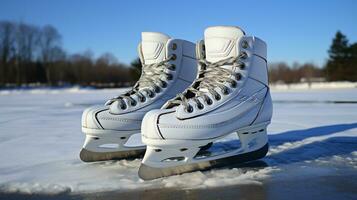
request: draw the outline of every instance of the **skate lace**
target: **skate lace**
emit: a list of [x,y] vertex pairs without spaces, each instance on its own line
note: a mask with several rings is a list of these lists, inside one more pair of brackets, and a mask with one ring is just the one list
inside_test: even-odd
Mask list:
[[[210,105],[212,104],[212,100],[207,94],[209,93],[213,95],[216,100],[220,100],[221,98],[220,94],[214,89],[218,86],[224,95],[228,95],[230,92],[229,87],[225,86],[228,82],[233,89],[237,86],[237,81],[241,79],[241,73],[235,73],[235,70],[238,66],[241,70],[245,66],[241,59],[244,59],[248,56],[245,52],[236,57],[231,57],[212,63],[204,59],[199,60],[200,69],[198,78],[194,82],[191,87],[187,88],[184,92],[179,94],[172,100],[168,102],[167,107],[173,107],[182,104],[187,112],[191,113],[193,111],[193,107],[187,102],[191,99],[196,103],[198,109],[203,109],[204,105],[200,102],[199,97],[202,97],[207,104]],[[230,69],[223,68],[224,65],[232,65],[234,66]]]
[[143,65],[141,75],[139,79],[135,84],[132,89],[125,93],[115,97],[107,101],[104,105],[109,105],[116,101],[118,101],[121,109],[126,109],[127,107],[125,100],[132,106],[135,106],[137,103],[133,96],[133,94],[137,96],[140,102],[145,102],[146,98],[144,92],[152,99],[155,95],[155,91],[156,93],[160,92],[161,88],[165,88],[167,85],[167,80],[172,80],[172,75],[166,70],[175,70],[173,64],[169,64],[170,59],[171,60],[175,58],[172,54],[170,57],[160,62],[151,64]]

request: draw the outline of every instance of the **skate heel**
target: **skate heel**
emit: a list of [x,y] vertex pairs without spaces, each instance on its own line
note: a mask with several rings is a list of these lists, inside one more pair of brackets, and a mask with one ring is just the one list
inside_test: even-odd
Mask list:
[[[241,148],[240,150],[244,152],[252,152],[260,149],[266,145],[267,145],[268,141],[267,131],[267,127],[270,122],[267,122],[255,125],[254,125],[238,130],[237,133],[241,144]],[[262,156],[263,157],[266,155]]]

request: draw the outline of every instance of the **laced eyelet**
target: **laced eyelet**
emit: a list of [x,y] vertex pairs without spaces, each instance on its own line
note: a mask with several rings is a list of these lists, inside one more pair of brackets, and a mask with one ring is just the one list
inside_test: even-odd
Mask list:
[[205,107],[204,106],[202,103],[198,103],[200,104],[197,104],[197,108],[200,110],[201,110]]
[[162,81],[162,85],[161,86],[162,88],[166,88],[167,87],[167,83],[164,81]]
[[209,97],[206,101],[207,105],[212,105],[213,102]]
[[244,68],[245,70],[245,63],[241,63],[239,66],[239,68],[243,70]]
[[226,88],[221,92],[225,95],[228,95],[229,94],[229,90],[230,89]]
[[232,81],[231,86],[232,88],[236,88],[237,84],[236,81]]
[[151,92],[150,92],[148,96],[151,98],[155,97],[155,93]]
[[126,104],[121,104],[120,108],[123,110],[125,110],[127,108]]
[[167,77],[168,80],[172,80],[173,79],[173,75],[172,74],[168,74]]
[[176,50],[177,49],[177,45],[178,44],[174,43],[172,45],[172,50]]
[[135,100],[131,102],[130,105],[132,106],[136,106],[137,104],[137,102]]
[[155,87],[154,91],[157,93],[159,93],[161,91],[159,87]]
[[241,58],[244,59],[245,59],[249,56],[248,55],[246,52],[242,52],[241,54]]
[[221,96],[219,95],[215,95],[215,98],[218,102],[221,98]]
[[175,71],[176,69],[176,65],[174,64],[172,64],[170,68],[171,71]]
[[146,97],[144,96],[140,98],[140,102],[145,102],[146,101]]
[[177,57],[176,54],[172,54],[172,58],[170,59],[175,60],[176,60]]
[[235,76],[236,80],[239,80],[237,81],[241,80],[242,76],[240,73],[237,73]]
[[244,40],[243,42],[242,40],[242,48],[247,49],[249,46],[248,42]]
[[193,112],[193,108],[190,104],[185,110],[186,112],[191,113]]

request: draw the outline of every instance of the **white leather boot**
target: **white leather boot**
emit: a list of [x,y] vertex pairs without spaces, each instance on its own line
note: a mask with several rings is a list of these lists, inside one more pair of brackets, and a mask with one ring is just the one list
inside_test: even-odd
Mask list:
[[138,47],[138,52],[143,66],[141,77],[131,90],[108,101],[105,106],[90,107],[83,112],[82,119],[82,132],[86,134],[86,138],[80,154],[80,159],[86,162],[128,158],[142,155],[145,151],[145,146],[141,143],[136,145],[128,144],[129,138],[135,134],[140,134],[141,123],[144,116],[148,111],[162,107],[166,101],[173,98],[179,93],[184,91],[194,80],[197,74],[197,63],[195,53],[195,44],[184,40],[177,39],[173,39],[166,35],[161,33],[151,32],[142,32],[142,41]]
[[[139,171],[139,176],[145,180],[177,174],[235,163],[246,162],[264,157],[268,150],[267,126],[270,122],[272,115],[272,102],[268,86],[267,49],[265,42],[256,37],[248,36],[238,27],[222,26],[206,28],[204,35],[204,42],[197,55],[203,55],[200,60],[201,66],[199,76],[193,85],[175,99],[166,103],[162,109],[150,111],[144,118],[142,125],[142,140],[148,146]],[[226,140],[227,135],[239,137],[239,141]]]

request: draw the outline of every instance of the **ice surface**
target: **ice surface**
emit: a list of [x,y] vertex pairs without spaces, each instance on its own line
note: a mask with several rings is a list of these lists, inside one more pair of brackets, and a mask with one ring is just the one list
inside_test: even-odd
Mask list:
[[96,104],[102,104],[108,99],[124,91],[123,89],[115,89],[97,90],[74,88],[69,89],[8,90],[0,90],[0,190],[11,192],[18,191],[28,193],[56,193],[70,191],[76,193],[86,192],[132,190],[165,187],[201,188],[240,184],[261,184],[263,181],[282,178],[295,178],[302,175],[317,176],[335,173],[337,169],[346,172],[357,173],[357,104],[353,103],[357,98],[357,89],[321,90],[273,91],[272,95],[274,102],[274,115],[269,131],[270,147],[269,156],[262,160],[269,166],[265,167],[218,169],[205,172],[197,172],[145,182],[138,178],[137,171],[141,160],[132,160],[112,161],[90,164],[81,162],[78,155],[84,140],[80,125],[81,114],[85,107]]
[[298,90],[317,89],[340,89],[353,88],[357,88],[357,82],[349,82],[345,81],[347,82],[315,82],[308,84],[310,83],[304,83],[284,84],[274,84],[269,87],[274,90],[285,90],[283,91],[290,90]]

